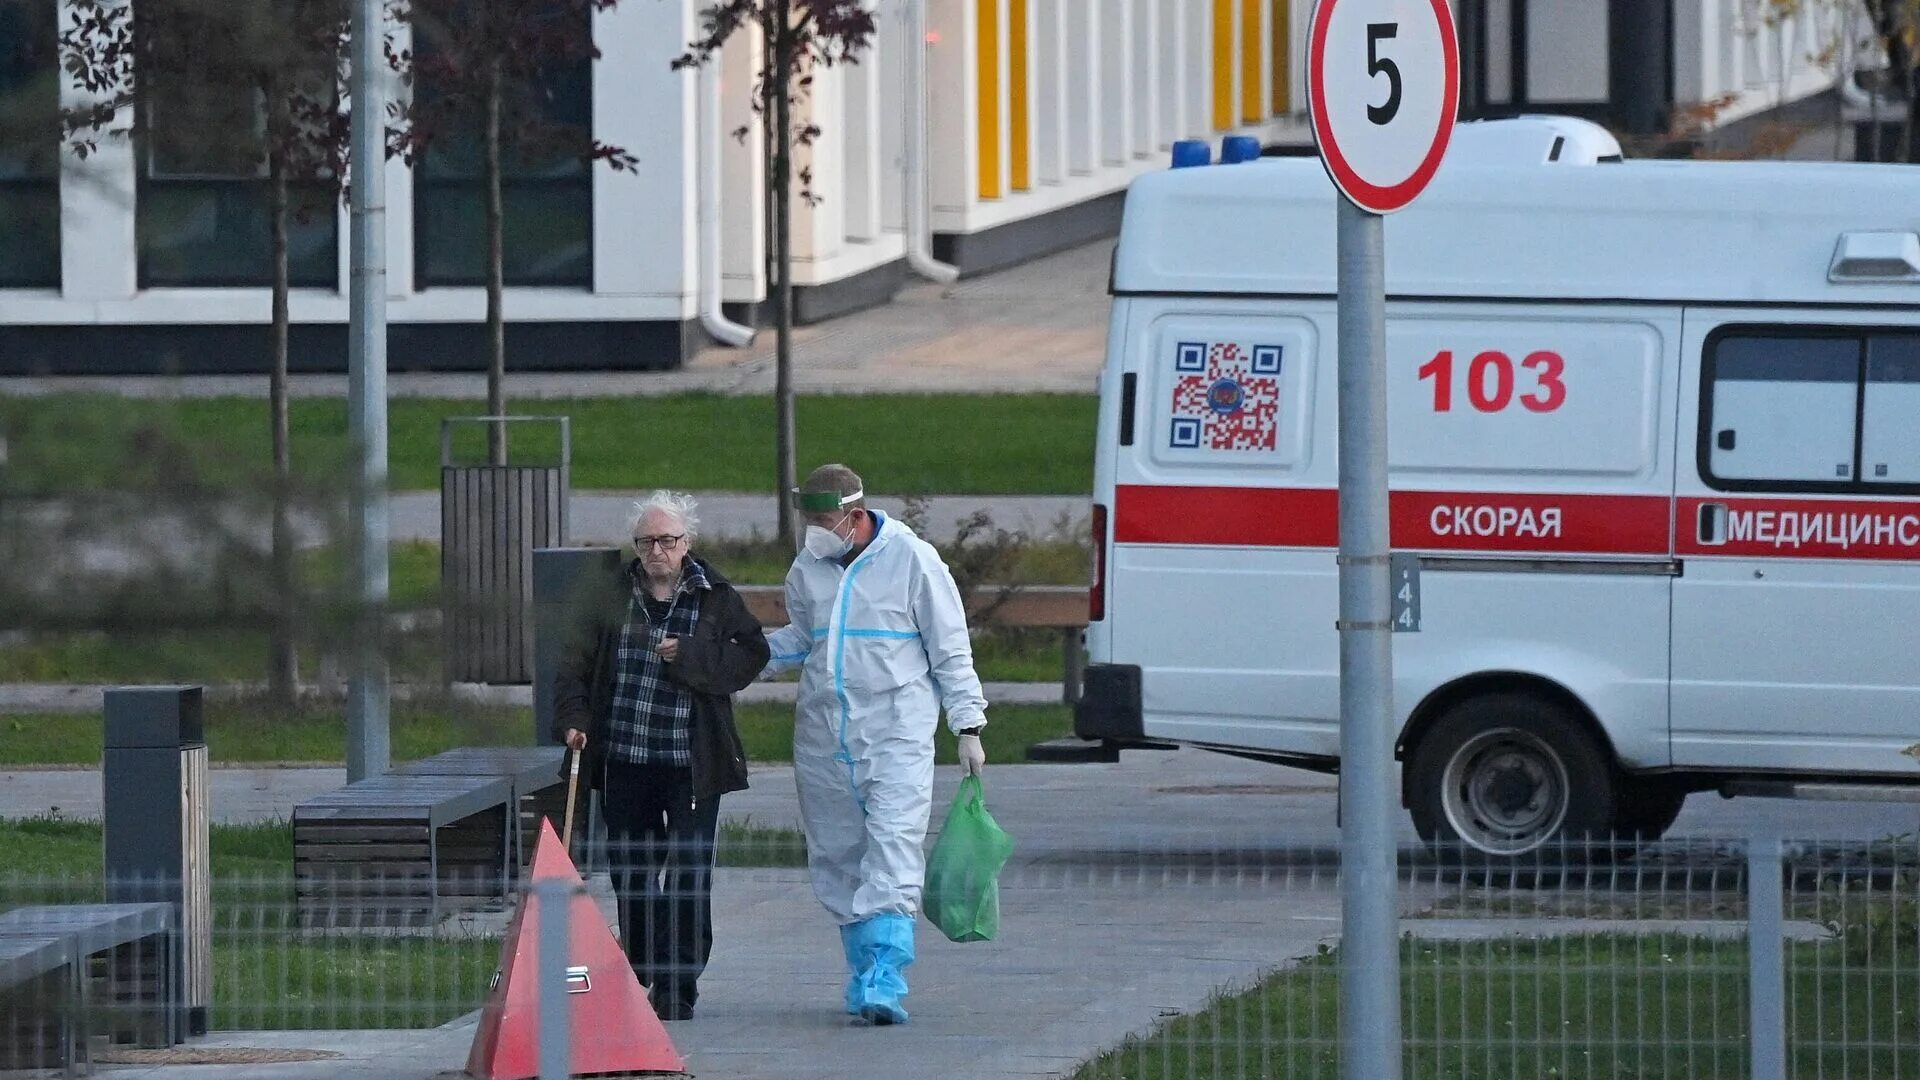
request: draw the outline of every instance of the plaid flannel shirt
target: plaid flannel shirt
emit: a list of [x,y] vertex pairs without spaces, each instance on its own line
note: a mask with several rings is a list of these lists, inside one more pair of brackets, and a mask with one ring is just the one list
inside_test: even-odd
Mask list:
[[625,763],[691,767],[690,735],[693,702],[689,690],[671,679],[656,649],[665,637],[689,638],[696,628],[701,595],[712,586],[697,564],[688,559],[667,617],[657,625],[649,616],[645,581],[636,576],[626,621],[620,634],[615,666],[609,750],[611,758]]

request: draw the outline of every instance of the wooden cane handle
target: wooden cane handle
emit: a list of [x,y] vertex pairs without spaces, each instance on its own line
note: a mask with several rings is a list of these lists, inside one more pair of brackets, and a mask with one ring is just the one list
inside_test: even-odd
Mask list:
[[581,753],[570,749],[571,758],[568,783],[566,807],[562,839],[564,849],[571,851],[571,834],[574,820]]

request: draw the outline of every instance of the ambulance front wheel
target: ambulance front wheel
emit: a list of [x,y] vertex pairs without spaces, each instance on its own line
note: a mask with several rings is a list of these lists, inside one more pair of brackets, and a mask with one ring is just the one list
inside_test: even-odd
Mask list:
[[1507,692],[1472,698],[1449,709],[1415,746],[1410,761],[1409,806],[1418,834],[1446,860],[1500,869],[1588,858],[1588,846],[1608,843],[1615,823],[1618,775],[1609,754],[1565,707],[1525,693]]

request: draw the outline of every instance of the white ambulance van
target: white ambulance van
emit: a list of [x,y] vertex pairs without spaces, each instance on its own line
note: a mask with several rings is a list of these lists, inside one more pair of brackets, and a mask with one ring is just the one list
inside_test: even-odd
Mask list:
[[[1385,223],[1393,547],[1420,560],[1420,628],[1393,636],[1402,798],[1423,838],[1501,858],[1523,857],[1562,837],[1662,833],[1689,792],[1761,783],[1920,781],[1920,424],[1920,167],[1841,164],[1620,161],[1610,138],[1576,121],[1533,121],[1534,148],[1515,126],[1465,124],[1429,192]],[[1077,735],[1115,747],[1185,745],[1329,772],[1338,770],[1335,193],[1316,159],[1274,158],[1149,174],[1130,188],[1115,259],[1096,458],[1096,580]]]

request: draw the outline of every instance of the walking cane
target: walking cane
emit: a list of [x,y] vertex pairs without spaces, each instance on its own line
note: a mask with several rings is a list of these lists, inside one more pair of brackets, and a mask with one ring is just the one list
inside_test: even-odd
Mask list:
[[580,752],[569,748],[570,760],[566,807],[562,840],[564,849],[568,851],[571,858],[571,834],[575,811],[577,788],[580,766]]

